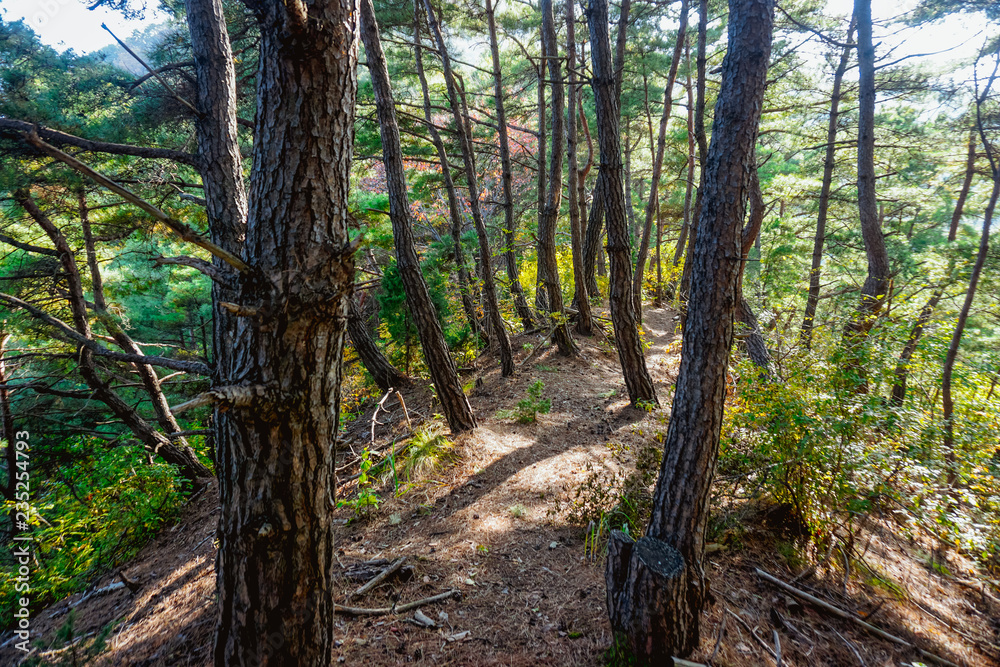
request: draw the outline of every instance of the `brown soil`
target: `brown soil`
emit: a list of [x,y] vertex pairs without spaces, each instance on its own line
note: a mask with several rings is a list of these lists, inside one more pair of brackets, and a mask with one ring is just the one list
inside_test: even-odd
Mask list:
[[[527,359],[540,335],[514,337],[523,365],[515,379],[503,380],[489,357],[481,358],[470,399],[482,425],[475,433],[456,438],[455,461],[396,497],[391,486],[380,489],[383,505],[368,518],[338,529],[340,565],[345,569],[369,560],[405,557],[414,574],[406,581],[383,585],[359,601],[347,601],[360,582],[341,577],[338,601],[357,606],[383,608],[457,588],[463,597],[421,608],[439,627],[424,629],[411,621],[412,615],[337,618],[336,664],[375,666],[414,663],[449,665],[606,665],[611,635],[606,615],[603,563],[584,556],[584,529],[567,521],[566,510],[591,468],[613,469],[608,442],[636,448],[665,431],[679,354],[673,311],[648,307],[645,328],[649,366],[664,408],[650,413],[630,408],[614,351],[601,333],[582,341],[580,358],[559,358],[550,347]],[[975,579],[973,563],[932,543],[902,539],[886,524],[873,521],[855,540],[866,563],[897,588],[880,585],[868,571],[846,580],[836,556],[799,586],[931,652],[968,667],[1000,664],[1000,599]],[[753,574],[759,567],[787,581],[805,566],[778,555],[773,508],[740,507],[744,531],[740,544],[711,553],[707,567],[717,601],[704,615],[701,646],[689,659],[706,663],[719,643],[712,665],[774,665],[761,643],[773,648],[773,623],[778,622],[783,665],[902,665],[928,661],[911,650],[875,637],[808,604],[802,606]],[[213,488],[191,503],[180,523],[158,536],[124,571],[142,586],[134,596],[126,588],[90,598],[75,607],[77,632],[85,636],[115,622],[108,648],[92,665],[209,665],[215,609],[213,538],[219,502]],[[553,407],[534,424],[521,425],[496,413],[512,409],[535,380],[542,379]],[[374,444],[384,445],[409,431],[397,402],[389,398],[379,415]],[[371,409],[348,428],[342,463],[371,443]],[[66,610],[83,596],[75,595],[38,614],[33,628],[47,638],[64,622]],[[426,387],[412,387],[404,393],[414,426],[434,413]],[[16,664],[10,645],[0,649],[0,664]],[[70,656],[66,650],[44,656],[53,663]],[[354,482],[342,483],[341,497],[350,497]],[[93,583],[99,589],[115,580],[110,576]],[[948,569],[931,566],[946,559]]]

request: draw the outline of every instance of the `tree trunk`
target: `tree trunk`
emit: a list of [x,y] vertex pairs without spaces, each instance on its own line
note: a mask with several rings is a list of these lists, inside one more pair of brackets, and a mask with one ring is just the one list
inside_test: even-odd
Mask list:
[[[983,141],[991,166],[993,185],[991,195],[984,213],[984,220],[978,253],[969,281],[969,285],[946,356],[942,377],[943,420],[945,429],[944,438],[944,451],[948,466],[947,481],[949,486],[954,486],[958,478],[957,462],[954,437],[954,402],[952,394],[952,376],[965,326],[968,319],[981,275],[989,250],[989,237],[992,220],[1000,193],[1000,167],[992,153],[984,135]],[[979,131],[983,133],[982,118],[979,118]],[[991,85],[996,77],[996,69],[990,80]],[[989,84],[982,94],[984,98],[989,90]]]
[[[398,268],[403,281],[409,308],[414,320],[428,367],[449,426],[455,433],[475,427],[475,420],[457,374],[457,369],[448,349],[436,311],[431,301],[415,248],[400,140],[387,67],[372,6],[370,0],[361,0],[361,32],[374,91],[381,138]],[[462,129],[462,120],[460,115],[457,121],[460,133]]]
[[477,338],[483,335],[481,331],[465,254],[461,240],[463,223],[463,217],[460,210],[459,201],[452,176],[450,163],[445,146],[435,125],[432,120],[431,102],[423,63],[420,28],[419,4],[415,3],[414,22],[415,64],[422,91],[424,117],[432,141],[438,154],[448,199],[452,238],[459,283],[459,291],[464,312],[472,333]]
[[398,388],[409,382],[409,378],[393,366],[378,347],[365,324],[363,316],[353,297],[349,303],[349,311],[347,323],[348,335],[365,368],[375,381],[382,391],[387,391],[391,388]]
[[12,334],[5,332],[0,332],[0,430],[0,435],[6,443],[5,458],[7,473],[7,479],[3,489],[3,498],[13,503],[16,499],[17,452],[13,416],[10,404],[10,391],[7,386],[8,380],[6,361],[6,346]]
[[568,94],[566,120],[567,128],[567,164],[568,198],[574,278],[574,303],[578,310],[575,329],[581,335],[591,335],[593,326],[591,307],[586,288],[583,261],[583,244],[579,201],[579,172],[577,150],[578,143],[577,120],[577,100],[581,91],[577,81],[576,60],[575,17],[574,2],[570,1],[565,3],[567,35],[567,62],[571,64],[568,73]]
[[844,340],[849,357],[848,366],[858,375],[857,386],[862,392],[867,386],[861,347],[881,310],[891,289],[889,261],[881,226],[875,188],[876,180],[874,158],[875,132],[875,111],[874,48],[872,38],[871,0],[855,0],[855,18],[857,23],[859,63],[859,120],[857,153],[858,189],[858,202],[860,222],[868,263],[868,274],[861,291],[861,298],[855,314],[845,328]]
[[688,656],[698,645],[701,610],[710,593],[702,562],[710,489],[717,457],[726,388],[727,365],[733,337],[733,318],[736,302],[742,224],[765,85],[773,25],[773,0],[731,0],[729,8],[729,46],[724,61],[711,145],[705,166],[703,207],[698,238],[691,257],[692,274],[687,323],[683,333],[682,357],[660,474],[654,493],[652,517],[645,536],[633,545],[619,534],[612,536],[607,563],[608,605],[612,628],[632,651],[639,664],[670,664],[672,655]]
[[[694,118],[694,134],[698,149],[700,173],[700,184],[695,196],[694,213],[689,225],[686,252],[688,257],[692,256],[696,240],[703,199],[705,169],[708,147],[708,141],[705,125],[706,98],[707,26],[708,0],[700,0],[696,63],[696,96]],[[680,296],[682,323],[686,321],[686,303],[690,289],[691,273],[690,262],[685,261],[680,283]]]
[[894,372],[895,379],[890,398],[891,404],[898,408],[903,406],[907,388],[907,381],[910,361],[916,350],[923,332],[944,292],[945,284],[941,284],[933,291],[930,298],[921,310],[916,322],[910,332]]
[[818,206],[819,206],[810,275],[810,283],[800,337],[800,343],[808,350],[811,346],[815,315],[819,299],[822,257],[826,234],[825,230],[828,212],[835,161],[837,132],[840,113],[839,109],[842,83],[850,58],[855,22],[853,17],[847,35],[847,45],[843,47],[839,63],[834,76],[831,98],[823,176]]
[[556,39],[552,0],[541,0],[543,49],[547,55],[549,81],[551,89],[552,135],[547,195],[545,209],[539,219],[538,238],[538,260],[540,268],[543,264],[548,308],[554,320],[553,339],[562,355],[572,355],[578,352],[569,330],[563,307],[555,244],[555,237],[562,192],[562,161],[564,145],[563,120],[564,108],[564,89]]
[[760,186],[756,163],[748,177],[749,218],[741,233],[741,259],[737,281],[737,309],[736,320],[743,326],[739,335],[752,362],[763,370],[765,375],[769,375],[771,358],[757,320],[748,301],[743,294],[743,282],[749,253],[759,236],[765,212],[765,206]]
[[[541,50],[541,56],[538,62],[537,91],[538,121],[537,152],[537,210],[538,220],[537,227],[539,237],[543,228],[547,197],[546,192],[546,173],[547,165],[546,161],[547,131],[545,93],[545,85],[546,43],[542,39]],[[535,306],[539,312],[548,311],[545,268],[547,268],[542,260],[540,252],[536,256],[536,283]],[[536,249],[538,240],[536,236]]]
[[495,15],[491,0],[486,0],[486,9],[489,29],[494,83],[494,97],[496,108],[503,194],[505,260],[510,288],[516,311],[526,332],[534,326],[533,318],[520,282],[520,274],[516,249],[516,221],[513,212],[512,177],[512,166],[507,125]]
[[974,125],[970,131],[968,143],[968,148],[965,174],[962,186],[960,190],[953,214],[949,231],[948,241],[952,242],[956,239],[958,228],[964,212],[964,205],[967,199],[975,173],[976,154],[976,137],[977,129]]
[[593,74],[592,84],[594,89],[597,117],[601,172],[604,176],[603,200],[609,235],[608,247],[611,269],[609,302],[617,347],[630,400],[636,406],[640,401],[658,404],[654,386],[647,370],[638,332],[632,297],[632,274],[622,177],[623,170],[619,128],[619,101],[613,90],[614,77],[611,61],[607,0],[592,0],[587,13],[590,36]]
[[350,176],[357,83],[357,15],[354,3],[346,0],[316,0],[311,3],[255,3],[260,31],[255,130],[246,247],[247,274],[237,304],[260,314],[247,318],[247,332],[235,344],[232,386],[216,388],[215,397],[231,416],[218,437],[221,507],[217,565],[219,618],[215,647],[216,666],[276,665],[325,666],[332,662],[334,619],[334,533],[330,514],[335,502],[334,475],[345,327],[353,277],[353,248],[348,238]]
[[[669,69],[663,97],[663,110],[660,120],[655,153],[652,165],[652,172],[649,195],[645,210],[645,216],[642,237],[639,247],[633,286],[634,307],[638,321],[642,323],[642,295],[643,283],[652,227],[655,218],[658,223],[659,187],[666,145],[666,132],[672,108],[672,91],[680,61],[688,19],[688,0],[682,0],[676,41]],[[659,244],[659,231],[657,236]]]
[[[688,235],[692,219],[692,196],[694,188],[695,159],[694,112],[693,89],[690,72],[690,55],[688,45],[688,39],[685,43],[686,75],[687,113],[687,138],[688,142],[687,171],[682,225],[675,249],[672,265],[675,269],[684,255]],[[679,281],[674,271],[666,291],[668,300],[673,300]]]
[[[479,186],[472,141],[471,119],[467,111],[463,113],[463,101],[460,97],[450,59],[440,26],[429,1],[425,0],[424,4],[432,35],[435,39],[443,67],[446,85],[455,123],[458,129],[469,195],[469,202],[479,243],[481,270],[487,317],[492,330],[491,341],[498,346],[502,377],[510,377],[515,370],[511,345],[500,311],[493,270],[492,255],[480,201]],[[386,87],[388,90],[388,77],[386,73]]]

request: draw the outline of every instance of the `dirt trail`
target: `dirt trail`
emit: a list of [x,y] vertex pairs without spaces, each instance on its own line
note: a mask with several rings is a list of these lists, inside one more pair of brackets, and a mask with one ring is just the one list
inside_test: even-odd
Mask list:
[[[673,310],[646,307],[647,360],[663,409],[649,413],[629,407],[616,355],[601,333],[583,342],[580,358],[559,358],[551,348],[538,353],[513,379],[501,379],[493,361],[483,357],[470,400],[482,427],[455,440],[456,461],[397,498],[390,485],[379,490],[383,504],[370,518],[338,529],[338,560],[345,567],[374,559],[406,558],[414,573],[408,581],[380,587],[353,605],[369,607],[391,606],[457,588],[463,597],[421,609],[438,627],[420,628],[405,616],[338,617],[335,664],[375,666],[415,663],[441,665],[599,665],[611,640],[606,614],[603,563],[584,557],[584,529],[567,523],[565,510],[591,470],[612,467],[608,443],[634,447],[665,431],[679,357]],[[95,665],[209,665],[214,615],[213,537],[218,501],[211,491],[191,504],[180,524],[160,535],[125,571],[144,585],[135,597],[121,589],[78,606],[77,631],[86,635],[118,619],[107,650]],[[775,537],[749,532],[741,546],[712,554],[708,572],[720,601],[705,614],[702,645],[692,659],[704,661],[712,653],[726,606],[769,638],[771,608],[794,620],[802,638],[784,634],[784,665],[841,664],[899,665],[916,658],[898,647],[871,638],[848,624],[796,606],[758,580],[752,569],[759,566],[790,579],[786,561],[775,553]],[[916,595],[937,595],[935,612],[963,630],[959,632],[868,586],[852,584],[844,607],[871,611],[873,597],[882,601],[877,610],[885,626],[918,627],[924,644],[969,666],[994,664],[992,654],[961,633],[997,644],[996,632],[982,614],[999,612],[981,596],[926,572],[898,542],[884,536],[871,542],[885,553],[880,562],[906,569],[906,587]],[[774,664],[742,626],[730,622],[714,664],[735,667]],[[521,425],[497,412],[512,409],[538,379],[553,407],[533,424]],[[80,598],[79,594],[40,614],[36,628],[49,633],[65,620],[61,610]],[[403,431],[402,411],[395,410],[376,431],[376,442],[385,442]],[[370,442],[370,410],[348,430],[355,451]],[[416,388],[406,396],[412,417],[429,413],[426,389]],[[540,338],[521,335],[512,340],[522,362]],[[338,600],[345,600],[359,583],[339,578]],[[814,585],[840,588],[840,581],[825,579]],[[940,606],[938,602],[949,595],[957,604]],[[112,581],[108,576],[95,584],[98,588]]]

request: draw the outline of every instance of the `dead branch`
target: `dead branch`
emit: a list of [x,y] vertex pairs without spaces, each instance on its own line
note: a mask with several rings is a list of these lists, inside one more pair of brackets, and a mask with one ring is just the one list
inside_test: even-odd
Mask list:
[[214,281],[219,283],[227,287],[233,287],[235,283],[232,276],[226,274],[217,266],[207,261],[197,257],[181,256],[168,257],[164,256],[159,256],[151,259],[156,266],[169,265],[178,265],[185,266],[196,269]]
[[374,588],[386,580],[398,571],[406,560],[405,556],[397,559],[371,579],[356,590],[352,595],[352,599],[357,599],[362,597]]
[[840,618],[852,621],[871,633],[889,641],[916,651],[923,657],[927,659],[949,667],[959,667],[957,664],[920,648],[913,643],[891,634],[862,620],[856,616],[814,596],[798,589],[756,567],[756,572],[759,576],[789,593],[801,599],[809,602]]
[[780,667],[779,657],[775,653],[754,631],[747,622],[742,619],[739,615],[731,610],[727,606],[726,611],[729,614],[748,632],[758,645],[760,645],[771,658],[778,662]]
[[357,616],[375,616],[395,614],[402,614],[420,607],[454,598],[461,599],[461,591],[454,589],[443,593],[397,606],[378,608],[361,608],[344,606],[335,604],[335,612],[346,615]]
[[171,413],[175,415],[185,411],[204,406],[217,404],[228,407],[244,408],[257,404],[266,397],[266,389],[262,385],[240,386],[231,385],[215,388],[205,392],[186,402],[171,408]]

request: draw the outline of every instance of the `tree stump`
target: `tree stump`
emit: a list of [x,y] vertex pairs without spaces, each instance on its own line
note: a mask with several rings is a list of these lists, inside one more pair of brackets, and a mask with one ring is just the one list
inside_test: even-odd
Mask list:
[[681,553],[665,541],[650,537],[643,537],[636,541],[620,531],[613,531],[610,535],[606,568],[607,602],[612,628],[621,644],[629,650],[639,665],[672,665],[674,653],[686,654],[693,650],[692,637],[697,638],[697,627],[691,627],[687,614],[672,614],[670,610],[687,609],[688,582],[687,569]]

